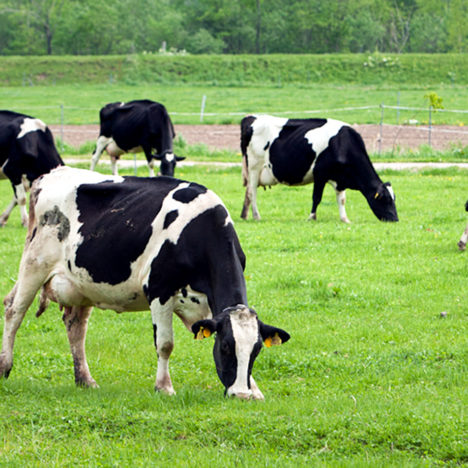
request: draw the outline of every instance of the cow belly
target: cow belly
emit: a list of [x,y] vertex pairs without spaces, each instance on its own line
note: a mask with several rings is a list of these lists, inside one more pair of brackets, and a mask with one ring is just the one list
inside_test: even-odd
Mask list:
[[82,284],[76,276],[72,278],[65,274],[55,274],[46,285],[45,289],[49,298],[62,306],[95,306],[102,309],[109,309],[119,312],[148,310],[149,306],[148,302],[141,289],[129,284],[120,284],[116,286],[100,283],[90,283]]
[[118,157],[123,154],[128,152],[129,153],[139,153],[143,151],[142,147],[140,146],[135,147],[127,150],[125,150],[121,148],[116,144],[114,140],[110,140],[112,141],[107,145],[106,150],[111,157]]

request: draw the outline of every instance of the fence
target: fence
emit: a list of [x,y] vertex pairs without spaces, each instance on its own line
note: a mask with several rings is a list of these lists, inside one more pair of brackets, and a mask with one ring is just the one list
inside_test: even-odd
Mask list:
[[[426,108],[383,104],[367,106],[331,108],[297,111],[291,111],[267,112],[279,116],[307,117],[315,115],[322,117],[327,116],[335,116],[349,112],[368,112],[372,114],[372,118],[379,127],[378,135],[373,138],[374,152],[381,153],[383,149],[384,133],[395,142],[402,131],[412,131],[419,134],[424,133],[425,139],[418,138],[419,144],[425,143],[431,148],[433,144],[433,135],[438,134],[450,135],[454,138],[445,138],[445,140],[461,142],[464,146],[468,145],[468,130],[463,126],[455,127],[433,126],[433,113],[445,113],[468,114],[468,110],[459,110],[439,109],[435,110],[430,106]],[[62,152],[67,139],[73,141],[72,146],[78,146],[97,137],[96,130],[74,129],[73,126],[65,125],[66,113],[78,111],[87,119],[86,115],[94,115],[93,119],[88,118],[88,122],[96,118],[97,113],[95,108],[66,107],[62,105],[58,106],[36,106],[35,109],[58,109],[58,123],[47,121],[49,125],[54,126],[54,132],[58,140],[59,146]],[[245,116],[247,112],[206,112],[207,98],[203,95],[199,112],[169,112],[176,123],[177,117],[188,118],[195,123],[204,123],[210,118],[221,118],[241,117]],[[405,112],[424,114],[428,124],[421,125],[420,119],[408,118],[401,124],[402,116]],[[395,111],[397,125],[386,124],[385,120],[389,111]],[[82,135],[88,132],[90,137],[77,143],[77,139],[69,136],[74,133]],[[380,109],[380,118],[377,116]],[[98,124],[94,120],[93,125]]]

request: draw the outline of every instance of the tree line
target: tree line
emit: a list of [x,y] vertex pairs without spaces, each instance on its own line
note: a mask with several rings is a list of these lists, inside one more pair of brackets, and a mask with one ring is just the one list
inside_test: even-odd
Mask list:
[[468,51],[468,2],[464,0],[290,0],[180,0],[74,0],[0,0],[0,55],[102,55],[153,52],[204,54],[238,54],[303,53],[312,54],[346,52],[437,53]]

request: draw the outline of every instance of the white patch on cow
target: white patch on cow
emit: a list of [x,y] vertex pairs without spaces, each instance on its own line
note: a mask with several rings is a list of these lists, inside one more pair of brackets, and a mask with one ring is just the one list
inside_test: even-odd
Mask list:
[[20,139],[28,133],[41,130],[41,131],[45,132],[47,127],[46,127],[45,123],[40,120],[41,119],[25,118],[23,122],[20,127],[21,130],[16,139]]
[[[188,330],[191,331],[191,326],[199,320],[208,319],[212,319],[212,313],[208,305],[207,296],[200,292],[194,291],[189,285],[177,292],[175,296],[174,307],[174,311],[176,314],[182,321]],[[185,294],[181,291],[185,289]]]
[[391,197],[394,202],[395,200],[395,195],[392,187],[390,186],[385,186],[390,194]]
[[174,154],[172,153],[166,153],[165,158],[168,162],[172,162],[175,158]]
[[232,386],[227,391],[228,396],[233,395],[248,397],[252,394],[252,390],[248,386],[248,368],[252,351],[258,340],[259,329],[258,328],[258,322],[255,314],[251,313],[248,308],[242,307],[230,313],[230,317],[231,325],[235,342],[235,346],[237,362],[237,368],[236,379]]
[[337,134],[343,126],[349,126],[344,122],[332,119],[327,119],[327,122],[323,126],[307,131],[304,136],[308,141],[316,155],[316,157],[311,166],[305,175],[302,182],[304,184],[312,183],[314,181],[313,177],[313,173],[318,157],[324,150],[328,148],[330,139],[337,135]]
[[318,157],[329,145],[329,141],[332,137],[336,136],[339,131],[343,126],[348,126],[344,122],[332,119],[327,119],[326,124],[322,126],[308,131],[304,136],[309,142]]

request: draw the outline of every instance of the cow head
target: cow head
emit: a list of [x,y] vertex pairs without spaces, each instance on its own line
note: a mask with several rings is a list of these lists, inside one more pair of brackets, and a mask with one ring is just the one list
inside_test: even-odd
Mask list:
[[246,399],[251,398],[263,398],[260,391],[253,392],[251,375],[253,364],[262,347],[262,341],[268,347],[281,344],[289,340],[290,336],[287,332],[281,329],[264,324],[259,320],[255,311],[243,305],[226,308],[222,313],[210,320],[200,320],[193,324],[192,329],[196,339],[203,339],[216,333],[213,354],[218,375],[225,388],[225,395],[238,397]]
[[160,161],[160,175],[173,177],[175,169],[176,163],[185,159],[185,157],[180,157],[171,152],[166,152],[162,154],[156,154],[152,157]]
[[390,183],[386,182],[381,184],[376,191],[368,199],[369,204],[372,210],[379,220],[384,221],[398,221],[398,217],[395,202],[395,196],[392,188]]

